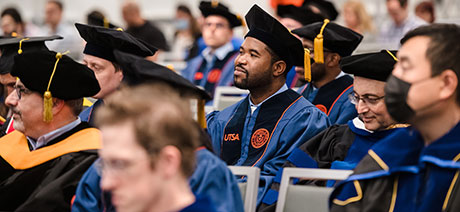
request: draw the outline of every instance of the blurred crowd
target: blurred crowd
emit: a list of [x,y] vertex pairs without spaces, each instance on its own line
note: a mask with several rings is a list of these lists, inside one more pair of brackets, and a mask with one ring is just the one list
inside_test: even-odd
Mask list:
[[[165,38],[161,24],[157,26],[154,20],[146,20],[141,12],[141,5],[133,1],[125,1],[122,6],[122,15],[124,22],[124,26],[116,26],[124,28],[130,33],[161,49],[166,54],[158,58],[167,61],[187,61],[202,51],[206,45],[201,38],[203,21],[202,15],[193,15],[190,8],[195,5],[178,4],[175,13],[171,27],[175,29],[172,37]],[[380,24],[385,17],[375,17],[367,11],[365,2],[357,0],[344,1],[341,8],[334,8],[336,14],[332,20],[336,18],[345,26],[364,35],[364,42],[375,46],[372,50],[377,49],[390,43],[393,47],[397,47],[394,41],[410,29],[423,23],[432,23],[436,21],[435,10],[436,1],[422,1],[417,4],[414,11],[408,11],[408,1],[387,1],[387,10],[392,22]],[[72,8],[66,8],[61,1],[48,1],[43,12],[45,20],[25,20],[14,6],[1,9],[1,30],[0,34],[9,35],[14,32],[21,36],[40,36],[58,34],[64,37],[63,41],[49,43],[51,49],[60,50],[70,50],[72,58],[81,59],[81,52],[83,44],[76,34],[76,30],[67,20],[63,20],[65,11]],[[283,1],[271,0],[270,5],[277,15],[277,6],[292,4],[300,7],[303,1]],[[91,17],[105,18],[109,23],[111,21],[100,11],[95,10],[86,14],[87,23],[92,24]],[[310,8],[315,8],[314,4],[310,4]],[[43,23],[41,26],[33,23]],[[318,14],[319,10],[312,9]]]

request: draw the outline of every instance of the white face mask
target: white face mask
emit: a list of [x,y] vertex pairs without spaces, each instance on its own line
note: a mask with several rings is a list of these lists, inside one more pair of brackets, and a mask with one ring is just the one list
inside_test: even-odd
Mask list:
[[189,28],[189,23],[187,19],[176,19],[174,23],[176,30],[185,30]]

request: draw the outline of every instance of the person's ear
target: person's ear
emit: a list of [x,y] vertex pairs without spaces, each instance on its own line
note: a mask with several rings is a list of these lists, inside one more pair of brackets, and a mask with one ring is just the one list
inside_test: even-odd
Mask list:
[[341,57],[339,54],[335,53],[329,53],[325,58],[325,63],[327,67],[334,67],[339,65]]
[[177,147],[171,145],[167,145],[169,146],[166,146],[160,151],[159,156],[157,159],[156,166],[156,170],[161,172],[162,173],[164,178],[166,179],[171,178],[181,173],[181,165],[182,155],[180,151]]
[[53,104],[52,107],[52,111],[53,115],[54,115],[60,112],[64,106],[65,105],[65,101],[61,99],[55,98],[52,99]]
[[282,60],[279,60],[272,64],[273,75],[274,77],[278,77],[282,75],[287,71],[289,71],[290,70],[286,70],[287,66],[286,62]]
[[440,77],[442,83],[441,84],[441,90],[439,94],[439,98],[442,100],[450,98],[456,93],[458,85],[458,80],[457,76],[453,70],[449,69],[442,72],[439,77]]

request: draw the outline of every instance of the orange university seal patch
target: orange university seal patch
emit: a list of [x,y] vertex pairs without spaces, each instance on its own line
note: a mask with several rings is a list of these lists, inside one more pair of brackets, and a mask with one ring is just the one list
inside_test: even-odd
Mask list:
[[255,148],[257,149],[265,145],[269,139],[270,134],[269,134],[268,130],[264,129],[265,128],[261,128],[257,130],[256,130],[252,136],[251,139],[251,145]]

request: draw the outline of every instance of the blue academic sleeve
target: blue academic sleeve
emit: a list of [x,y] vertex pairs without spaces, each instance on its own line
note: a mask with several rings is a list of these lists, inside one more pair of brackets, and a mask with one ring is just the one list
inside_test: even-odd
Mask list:
[[72,206],[72,212],[92,212],[103,211],[103,205],[101,199],[101,194],[102,196],[101,190],[99,185],[100,181],[100,176],[97,172],[95,165],[98,162],[96,161],[85,173],[81,179],[76,190],[75,199]]
[[217,211],[226,212],[226,211],[243,212],[244,208],[243,203],[237,182],[235,177],[227,167],[225,163],[206,149],[197,151],[197,166],[192,176],[190,177],[189,181],[192,191],[198,195],[209,197],[215,206]]

